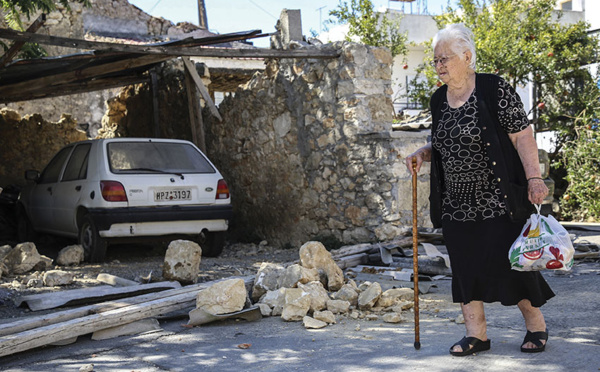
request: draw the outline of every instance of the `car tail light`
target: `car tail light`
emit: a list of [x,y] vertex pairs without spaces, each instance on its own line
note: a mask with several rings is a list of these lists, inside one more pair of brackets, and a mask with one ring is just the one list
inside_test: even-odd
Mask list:
[[107,201],[113,202],[128,201],[125,190],[123,186],[120,182],[114,181],[101,181],[100,184],[101,189],[102,197]]
[[227,199],[231,196],[230,195],[229,189],[225,180],[222,179],[218,181],[216,199]]

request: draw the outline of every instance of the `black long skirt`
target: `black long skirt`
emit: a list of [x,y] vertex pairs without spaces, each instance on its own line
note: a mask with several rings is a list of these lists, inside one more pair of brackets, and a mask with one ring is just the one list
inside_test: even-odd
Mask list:
[[529,299],[534,307],[540,307],[549,299],[553,297],[554,293],[539,272],[519,272],[511,269],[508,257],[508,252],[512,244],[521,232],[525,222],[519,223],[513,223],[506,215],[497,218],[475,222],[442,221],[443,234],[451,262],[452,276],[452,289],[453,301],[457,303],[469,303],[470,301],[499,302],[503,305],[515,305],[523,299]]

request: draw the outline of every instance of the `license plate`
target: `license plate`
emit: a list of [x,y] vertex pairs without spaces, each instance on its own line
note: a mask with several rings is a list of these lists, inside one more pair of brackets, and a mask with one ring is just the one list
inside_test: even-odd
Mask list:
[[191,189],[179,189],[177,190],[167,190],[155,191],[155,201],[157,202],[168,201],[172,201],[191,200]]

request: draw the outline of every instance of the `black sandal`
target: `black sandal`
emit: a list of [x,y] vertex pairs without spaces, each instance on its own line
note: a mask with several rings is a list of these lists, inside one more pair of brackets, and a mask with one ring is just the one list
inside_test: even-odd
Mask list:
[[[548,338],[548,334],[547,330],[545,331],[533,332],[527,331],[526,335],[521,346],[521,352],[528,353],[532,353],[543,352],[547,343]],[[533,343],[537,348],[524,348],[523,346],[529,342]],[[546,341],[546,343],[542,343],[541,341]]]
[[[483,341],[477,338],[473,337],[467,337],[465,336],[458,342],[453,345],[450,349],[450,354],[454,356],[464,356],[473,354],[477,352],[489,350],[491,346],[491,340]],[[456,346],[461,346],[462,351],[458,352],[452,350]]]

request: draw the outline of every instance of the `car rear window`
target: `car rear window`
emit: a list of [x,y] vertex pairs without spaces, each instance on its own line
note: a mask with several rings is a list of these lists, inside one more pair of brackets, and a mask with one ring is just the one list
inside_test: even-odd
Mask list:
[[158,172],[181,173],[215,173],[216,171],[203,155],[195,148],[191,145],[183,143],[151,142],[112,142],[107,145],[109,163],[112,173],[149,173]]

